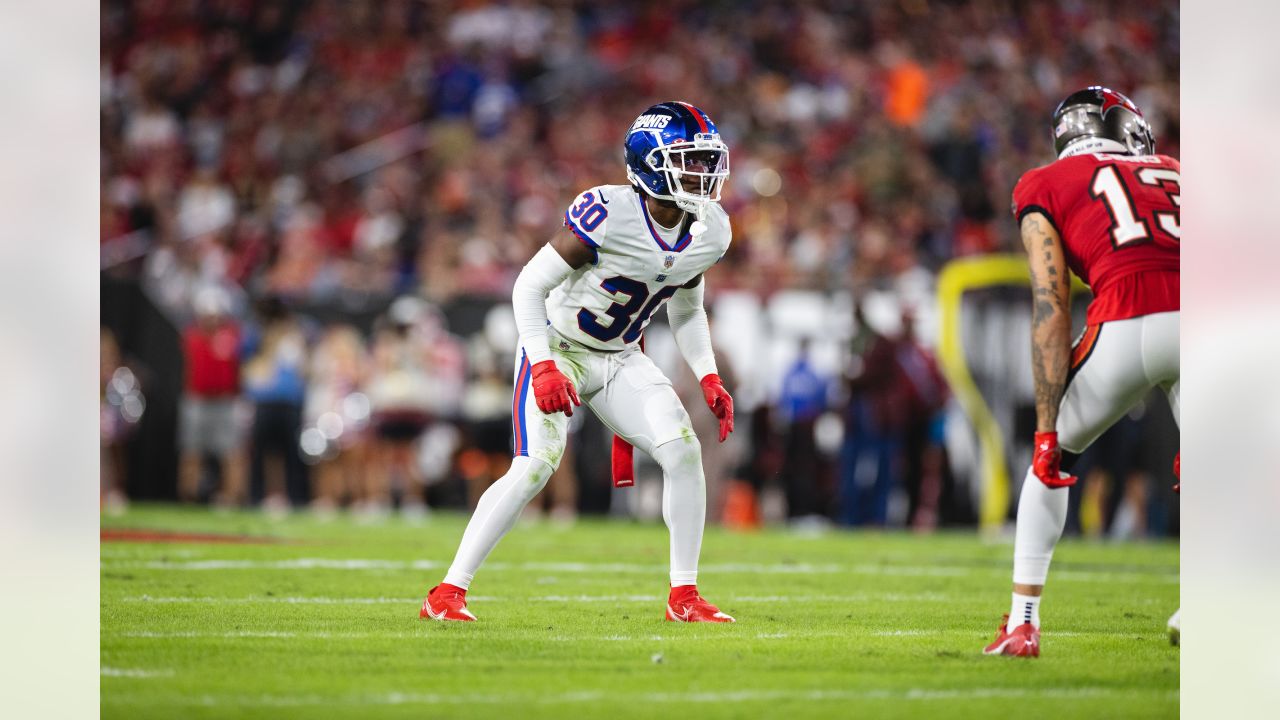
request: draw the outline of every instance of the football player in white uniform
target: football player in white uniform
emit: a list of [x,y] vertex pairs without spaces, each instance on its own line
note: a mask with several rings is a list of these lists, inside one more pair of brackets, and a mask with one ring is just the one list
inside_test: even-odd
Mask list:
[[670,588],[665,618],[685,622],[734,622],[733,618],[702,598],[695,587],[705,516],[705,487],[699,441],[669,380],[638,346],[650,318],[664,304],[681,353],[700,380],[706,402],[720,422],[720,442],[733,430],[733,402],[718,376],[703,299],[703,273],[725,254],[731,239],[730,221],[718,202],[729,168],[729,152],[708,115],[684,102],[666,102],[650,107],[634,122],[623,140],[629,185],[602,185],[580,193],[564,214],[566,231],[541,249],[522,270],[513,289],[513,306],[520,337],[516,360],[513,411],[514,458],[510,469],[483,494],[443,582],[430,590],[419,615],[424,619],[472,621],[465,596],[476,571],[558,466],[566,445],[568,417],[583,402],[619,437],[649,454],[664,470],[663,515],[670,533]]

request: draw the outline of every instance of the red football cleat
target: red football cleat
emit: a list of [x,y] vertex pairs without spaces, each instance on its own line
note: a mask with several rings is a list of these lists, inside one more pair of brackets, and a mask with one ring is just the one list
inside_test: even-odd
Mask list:
[[443,583],[432,588],[425,599],[420,612],[420,619],[428,618],[439,621],[456,621],[469,622],[478,619],[467,609],[465,596],[466,590],[447,583]]
[[722,612],[699,595],[695,586],[681,586],[671,588],[666,609],[666,617],[667,621],[684,622],[702,622],[731,623],[736,622],[734,618]]
[[984,648],[983,652],[987,655],[1001,655],[1017,657],[1039,657],[1040,631],[1028,622],[1014,628],[1012,632],[1008,631],[1007,626],[1009,615],[1005,614],[1001,625],[993,642]]

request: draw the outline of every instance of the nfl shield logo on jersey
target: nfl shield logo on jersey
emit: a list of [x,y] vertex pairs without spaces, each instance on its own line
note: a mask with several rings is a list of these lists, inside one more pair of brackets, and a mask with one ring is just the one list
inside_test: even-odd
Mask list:
[[[673,266],[676,259],[674,255],[668,255],[664,257],[663,265],[665,270],[669,271]],[[662,282],[666,280],[668,276],[666,273],[659,273],[656,278],[656,282]]]

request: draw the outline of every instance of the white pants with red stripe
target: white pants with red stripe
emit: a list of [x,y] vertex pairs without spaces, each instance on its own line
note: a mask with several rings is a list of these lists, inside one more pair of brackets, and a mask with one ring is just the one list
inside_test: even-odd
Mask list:
[[[595,351],[563,339],[551,329],[549,339],[555,364],[572,381],[581,400],[609,429],[639,449],[651,455],[657,447],[678,440],[697,442],[689,416],[664,373],[635,344],[615,354]],[[563,413],[545,414],[538,409],[531,385],[529,363],[522,349],[517,358],[513,399],[513,429],[514,455],[542,460],[554,469],[562,457],[567,439],[568,419]]]
[[[705,487],[700,446],[688,415],[667,378],[647,356],[634,347],[613,354],[594,351],[567,341],[551,331],[549,337],[553,357],[559,369],[572,380],[582,401],[611,430],[651,456],[664,469],[663,515],[670,532],[670,585],[695,585],[705,518]],[[539,493],[562,458],[567,441],[568,419],[563,413],[544,414],[538,409],[531,385],[530,366],[523,350],[517,359],[513,405],[514,456],[510,469],[483,494],[462,538],[458,551],[444,581],[468,589],[477,569],[514,523],[530,500]]]
[[[1072,367],[1060,407],[1057,428],[1060,446],[1067,451],[1081,453],[1153,388],[1158,387],[1166,392],[1175,420],[1179,420],[1180,357],[1179,342],[1179,312],[1166,312],[1109,322],[1087,327],[1075,344],[1072,355]],[[1053,551],[1065,525],[1069,488],[1048,489],[1029,469],[1020,492],[1015,542],[1013,583],[1040,586],[1045,584]]]

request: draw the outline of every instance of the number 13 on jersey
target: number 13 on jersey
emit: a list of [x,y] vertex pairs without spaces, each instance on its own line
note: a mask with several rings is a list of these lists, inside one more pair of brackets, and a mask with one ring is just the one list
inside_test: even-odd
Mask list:
[[[1097,168],[1089,188],[1091,196],[1104,202],[1112,220],[1111,235],[1113,245],[1118,248],[1131,243],[1149,241],[1152,237],[1148,219],[1141,216],[1119,167],[1113,163]],[[1164,193],[1172,210],[1153,210],[1151,215],[1159,229],[1176,242],[1180,242],[1180,175],[1175,169],[1157,167],[1140,167],[1132,173],[1140,183],[1160,188]]]

